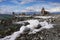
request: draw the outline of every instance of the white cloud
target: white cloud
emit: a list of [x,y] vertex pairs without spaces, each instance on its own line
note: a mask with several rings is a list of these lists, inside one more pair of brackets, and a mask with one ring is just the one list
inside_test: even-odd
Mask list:
[[[40,1],[36,0],[20,0],[19,4],[25,4],[33,2],[46,2],[43,0],[38,0]],[[16,1],[17,0],[15,0],[15,1]]]
[[17,4],[19,4],[21,3],[16,0],[11,0],[10,2]]
[[[26,8],[22,10],[16,9],[17,8],[19,7],[17,6],[0,6],[0,13],[5,14],[3,13],[14,12],[40,12],[42,7],[38,6],[34,5],[36,6],[32,6],[26,7]],[[50,8],[45,8],[47,11],[52,12],[60,12],[60,7],[54,7]]]
[[[60,12],[60,3],[52,2],[47,3],[50,5],[50,8],[47,9],[48,11],[53,12]],[[49,7],[49,6],[48,5],[48,7]]]
[[5,14],[3,13],[15,12],[19,12],[21,10],[17,9],[19,7],[17,6],[7,6],[3,5],[5,6],[0,6],[0,13]]
[[0,2],[3,2],[8,0],[0,0]]
[[[22,6],[21,7],[15,6],[9,6],[3,5],[5,6],[0,6],[0,13],[13,12],[40,12],[42,7],[45,7],[46,10],[50,12],[60,12],[60,3],[53,3],[49,2],[48,4],[42,4],[44,3],[40,4],[35,4],[31,6],[26,7],[24,8],[25,4],[22,8]],[[35,2],[35,0],[24,0],[26,1],[22,0],[23,1],[19,2],[16,0],[11,1],[14,2],[20,5],[20,4],[24,4],[32,2]],[[23,8],[22,10],[18,10],[20,9]],[[1,1],[2,0],[0,0],[0,1]],[[17,8],[18,8],[18,9],[17,10]]]
[[16,0],[11,0],[11,2],[19,4],[26,4],[31,2],[35,2],[37,0],[18,0],[20,1]]
[[53,12],[60,12],[60,7],[53,7],[55,8],[48,9],[48,11]]
[[50,5],[43,4],[41,5],[36,5],[35,3],[35,5],[27,7],[20,12],[33,12],[31,11],[36,12],[40,12],[42,7],[45,7],[45,10],[51,12],[60,12],[60,6],[55,6],[54,8],[54,6],[50,4]]
[[25,3],[35,2],[37,0],[22,0],[21,4],[27,4]]
[[60,3],[53,2],[49,2],[50,5],[56,6],[60,6]]
[[0,0],[1,3],[3,1],[1,0]]
[[29,6],[31,7],[27,7],[20,12],[38,12],[42,9],[38,6]]

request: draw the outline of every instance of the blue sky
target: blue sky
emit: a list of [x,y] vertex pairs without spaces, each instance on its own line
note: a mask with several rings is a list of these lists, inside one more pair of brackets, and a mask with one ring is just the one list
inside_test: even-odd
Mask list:
[[42,7],[44,7],[47,11],[54,12],[60,12],[60,0],[0,0],[0,13],[13,12],[29,12],[33,11],[36,12],[40,12]]

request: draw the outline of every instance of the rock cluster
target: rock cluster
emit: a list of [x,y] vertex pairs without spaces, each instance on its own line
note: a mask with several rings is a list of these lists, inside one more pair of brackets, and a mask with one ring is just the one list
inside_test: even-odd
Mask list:
[[58,25],[57,27],[55,27],[51,29],[47,30],[45,29],[35,34],[30,34],[28,35],[27,33],[21,34],[22,35],[15,40],[60,40],[60,31],[59,33],[60,30]]

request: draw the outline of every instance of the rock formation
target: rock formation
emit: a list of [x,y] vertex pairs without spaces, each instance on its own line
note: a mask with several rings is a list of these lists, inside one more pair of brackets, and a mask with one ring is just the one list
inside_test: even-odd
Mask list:
[[49,13],[47,10],[46,12],[44,8],[42,8],[41,13],[42,16],[48,15]]

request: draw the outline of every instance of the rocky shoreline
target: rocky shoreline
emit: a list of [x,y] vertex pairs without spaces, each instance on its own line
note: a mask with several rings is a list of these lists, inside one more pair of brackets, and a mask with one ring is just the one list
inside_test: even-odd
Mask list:
[[[28,32],[26,32],[24,34],[21,34],[21,36],[19,37],[16,40],[60,40],[60,25],[55,25],[54,28],[48,29],[47,30],[45,29],[39,32],[36,33],[36,34],[30,34],[28,35]],[[3,38],[3,36],[9,35],[12,34],[14,31],[17,31],[18,28],[13,29],[14,27],[12,28],[13,29],[13,31],[11,30],[9,31],[9,29],[6,31],[3,32],[2,36],[0,32],[0,38]],[[5,34],[4,33],[5,32]],[[11,33],[9,34],[9,33]],[[16,25],[15,25],[16,26]],[[0,31],[1,32],[1,31]]]
[[[41,30],[42,31],[35,33],[37,34],[29,34],[28,36],[28,32],[23,33],[25,34],[20,34],[22,35],[15,40],[60,40],[60,25],[55,25],[54,28]],[[4,38],[6,36],[10,35],[14,32],[19,30],[22,25],[23,24],[15,25],[17,24],[14,25],[4,26],[1,31],[1,28],[0,31],[0,38]],[[59,24],[60,22],[59,18],[58,20],[53,23],[55,24]],[[1,26],[1,25],[0,24],[0,26]]]
[[15,40],[60,40],[60,34],[59,30],[60,32],[60,27],[59,26],[55,26],[54,28],[46,30],[46,29],[43,30],[35,34],[32,34],[28,35],[27,33],[23,34],[20,34],[22,35]]

